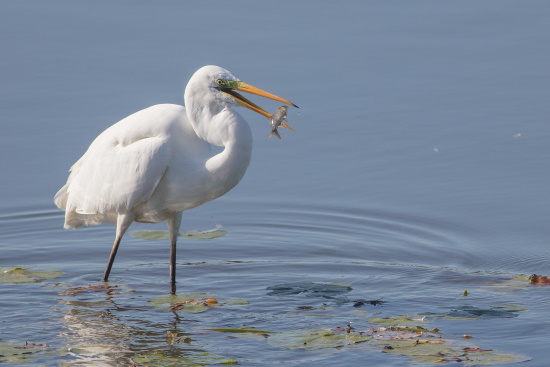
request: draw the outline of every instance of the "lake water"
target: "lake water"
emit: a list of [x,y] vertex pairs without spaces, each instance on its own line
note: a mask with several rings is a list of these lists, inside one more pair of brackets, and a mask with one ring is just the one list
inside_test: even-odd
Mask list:
[[[297,330],[345,327],[351,321],[355,333],[387,335],[373,319],[409,315],[409,323],[440,329],[439,339],[489,351],[526,366],[546,366],[550,339],[549,287],[508,280],[520,274],[550,275],[550,126],[550,47],[550,3],[544,1],[290,2],[116,2],[21,1],[0,3],[0,37],[3,51],[0,60],[0,266],[5,272],[16,266],[35,271],[62,271],[61,276],[40,282],[0,284],[0,364],[91,366],[184,365],[184,357],[200,365],[236,360],[241,366],[358,366],[400,366],[418,363],[412,355],[369,341],[342,346],[329,343],[321,349],[291,337]],[[295,102],[301,109],[289,111],[289,120],[296,132],[282,131],[282,140],[266,138],[270,130],[264,118],[249,111],[241,111],[252,127],[255,141],[252,163],[243,181],[224,197],[183,214],[183,232],[210,230],[219,225],[228,234],[214,239],[180,238],[178,250],[178,293],[206,293],[218,299],[221,306],[199,313],[163,310],[149,301],[168,295],[168,242],[125,235],[111,277],[112,290],[97,289],[114,238],[114,227],[106,225],[64,231],[63,213],[53,205],[53,195],[65,182],[69,168],[102,130],[131,113],[157,103],[182,103],[184,85],[195,70],[205,64],[219,64],[244,81]],[[156,225],[134,224],[129,231],[166,230],[165,222]],[[476,352],[453,359],[448,365],[472,365]],[[251,99],[272,112],[281,104],[259,98]],[[272,333],[212,331],[217,328],[268,330]],[[19,349],[27,340],[32,349]],[[338,294],[326,293],[332,285]]]

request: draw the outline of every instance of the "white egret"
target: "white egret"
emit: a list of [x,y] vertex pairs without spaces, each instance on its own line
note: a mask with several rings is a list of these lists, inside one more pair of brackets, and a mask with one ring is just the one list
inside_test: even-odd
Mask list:
[[[165,104],[156,105],[134,113],[108,128],[95,139],[85,153],[71,168],[67,182],[56,194],[54,200],[56,205],[65,211],[65,228],[74,228],[108,222],[116,225],[116,235],[103,278],[107,282],[121,239],[132,222],[153,223],[167,221],[170,239],[170,269],[171,293],[175,295],[176,245],[183,211],[196,207],[223,195],[233,188],[242,178],[250,162],[252,142],[252,134],[246,121],[234,110],[234,106],[244,106],[269,118],[270,114],[235,91],[244,91],[297,107],[291,102],[240,81],[225,69],[215,66],[205,66],[196,71],[187,84],[184,96],[185,105]],[[211,152],[212,145],[224,147],[218,155]]]

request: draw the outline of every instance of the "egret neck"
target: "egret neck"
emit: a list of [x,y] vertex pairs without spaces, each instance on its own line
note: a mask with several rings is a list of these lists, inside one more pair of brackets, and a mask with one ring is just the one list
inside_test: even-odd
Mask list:
[[210,173],[211,182],[207,185],[210,191],[208,196],[217,197],[224,194],[236,186],[245,173],[250,163],[252,147],[252,134],[248,123],[230,105],[223,103],[205,103],[204,96],[196,99],[196,94],[188,95],[186,92],[185,99],[187,114],[193,128],[198,137],[213,145],[223,147],[221,152],[209,158],[205,163],[205,167]]

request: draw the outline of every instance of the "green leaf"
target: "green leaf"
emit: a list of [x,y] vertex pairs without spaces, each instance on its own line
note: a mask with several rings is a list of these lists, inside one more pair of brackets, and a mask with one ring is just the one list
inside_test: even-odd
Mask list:
[[190,354],[184,357],[166,357],[163,351],[154,351],[138,355],[133,358],[134,362],[143,365],[155,367],[197,367],[215,365],[235,365],[239,363],[235,360],[234,360],[218,355],[207,353],[196,353]]
[[249,303],[247,300],[239,298],[231,298],[230,299],[226,299],[223,303],[227,305],[236,305],[234,306],[241,305],[248,305]]
[[[186,293],[188,294],[172,295],[155,297],[148,302],[154,307],[165,310],[173,310],[174,305],[181,304],[185,307],[177,310],[178,311],[186,312],[191,313],[199,313],[204,312],[210,308],[210,306],[203,302],[198,301],[196,304],[192,301],[203,300],[210,298],[214,298],[213,296],[206,293]],[[189,301],[191,302],[184,302]]]
[[169,239],[169,232],[167,231],[153,230],[144,230],[140,231],[132,231],[130,234],[135,237],[148,240],[160,240]]
[[213,229],[202,231],[194,231],[182,232],[181,231],[180,236],[192,239],[211,239],[218,238],[224,236],[230,232],[226,231],[219,230],[220,227],[221,229],[221,225],[217,225],[215,229]]
[[0,283],[13,283],[13,284],[41,282],[45,280],[53,279],[62,276],[64,273],[61,271],[54,270],[52,271],[32,271],[24,268],[18,267],[0,267]]
[[[229,232],[220,230],[221,225],[216,225],[215,229],[211,229],[200,231],[196,231],[180,232],[179,236],[186,238],[193,239],[212,239],[224,236]],[[148,240],[163,240],[171,238],[168,231],[154,230],[143,230],[141,231],[132,231],[130,234],[135,237]]]
[[530,357],[518,354],[482,349],[475,345],[471,344],[465,344],[443,339],[423,340],[410,339],[404,340],[398,338],[392,339],[378,339],[374,340],[373,345],[379,347],[383,352],[405,356],[409,357],[413,362],[427,364],[438,364],[450,362],[463,362],[464,366],[485,365],[490,365],[523,362],[531,359]]
[[531,287],[530,276],[519,274],[521,275],[516,275],[511,278],[496,282],[492,282],[487,284],[490,288],[499,291],[503,292],[507,292],[519,290],[524,289]]
[[41,350],[37,348],[16,347],[10,344],[0,342],[0,363],[7,363],[15,365],[18,364],[28,363],[32,361],[31,357],[32,358],[36,358],[36,356],[32,354]]
[[368,321],[374,324],[386,326],[409,325],[427,324],[428,323],[423,316],[415,316],[403,315],[401,316],[396,316],[381,318],[372,318]]
[[373,337],[370,335],[362,335],[354,333],[335,333],[328,329],[301,329],[299,330],[283,332],[271,335],[268,339],[268,343],[272,346],[293,349],[310,349],[331,348],[335,348],[369,341]]
[[442,363],[446,358],[449,362],[453,357],[458,357],[461,353],[447,345],[444,341],[440,341],[434,340],[434,343],[419,343],[415,340],[385,340],[375,340],[374,344],[387,353],[402,355],[411,358],[414,362],[428,364],[435,364]]

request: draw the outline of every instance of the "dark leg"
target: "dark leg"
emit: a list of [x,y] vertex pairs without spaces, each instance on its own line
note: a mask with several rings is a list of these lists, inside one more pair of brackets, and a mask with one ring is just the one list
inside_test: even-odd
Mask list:
[[174,295],[176,294],[176,242],[171,241],[170,246],[170,293]]
[[170,235],[170,294],[176,294],[176,257],[177,239],[179,232],[182,216],[182,212],[177,212],[179,213],[175,213],[173,217],[168,219],[168,228]]
[[130,215],[119,215],[117,219],[117,225],[115,241],[112,248],[107,265],[103,278],[103,282],[107,282],[118,250],[121,240],[124,234],[132,222],[133,222],[134,216]]
[[113,245],[109,258],[105,272],[103,278],[103,282],[108,282],[108,280],[112,266],[118,250],[121,240],[121,238],[117,237]]

